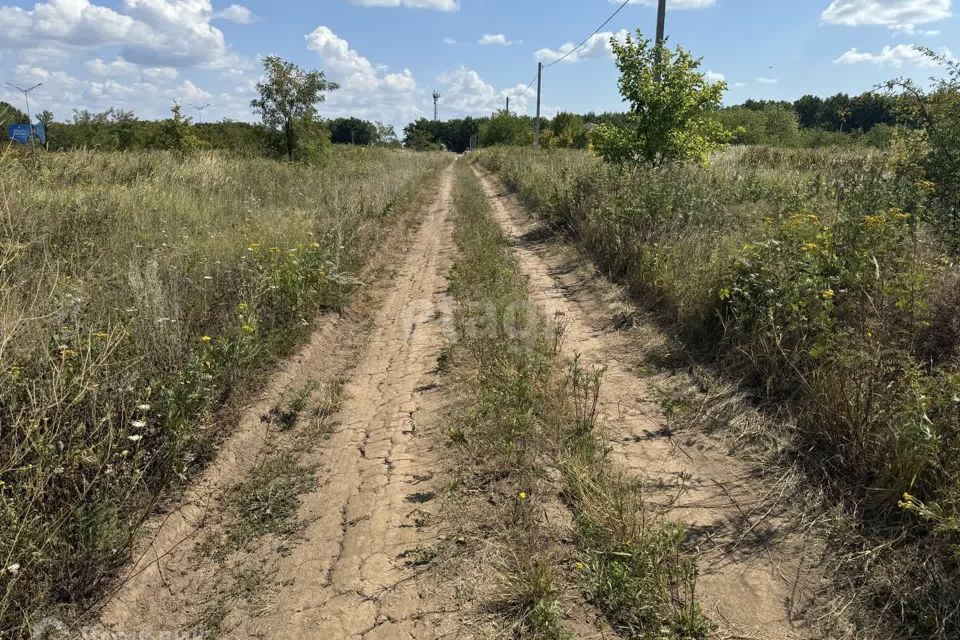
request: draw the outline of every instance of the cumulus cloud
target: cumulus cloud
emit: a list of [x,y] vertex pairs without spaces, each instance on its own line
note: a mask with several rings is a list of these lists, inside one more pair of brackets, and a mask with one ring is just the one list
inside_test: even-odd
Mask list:
[[[575,63],[586,59],[606,56],[612,58],[612,47],[610,42],[611,38],[621,41],[625,40],[628,34],[626,30],[615,32],[602,32],[591,36],[585,45],[563,59],[564,63]],[[577,44],[569,41],[557,49],[543,48],[537,51],[535,55],[538,60],[549,63],[556,61],[575,49]]]
[[711,83],[714,83],[727,80],[723,73],[715,72],[711,70],[707,70],[704,75],[706,80]]
[[822,18],[826,23],[847,26],[877,25],[911,31],[915,26],[943,20],[952,16],[952,0],[833,0],[822,14]]
[[756,81],[761,84],[765,84],[770,85],[779,83],[779,79],[775,78],[765,77],[760,77],[756,78]]
[[521,44],[523,41],[511,41],[503,34],[485,34],[478,42],[479,44],[486,45],[511,46],[515,44]]
[[0,48],[18,49],[27,46],[41,46],[71,49],[95,49],[115,46],[120,47],[122,57],[129,62],[151,66],[182,66],[198,64],[213,66],[227,66],[236,62],[229,54],[222,32],[211,24],[214,14],[210,0],[122,0],[122,12],[84,0],[50,0],[33,4],[33,9],[24,9],[14,6],[0,6]]
[[109,63],[99,58],[95,58],[87,62],[86,66],[92,75],[105,77],[128,76],[133,75],[139,72],[138,66],[119,57]]
[[[833,64],[873,64],[879,66],[889,66],[898,68],[908,65],[923,67],[934,67],[939,66],[938,62],[926,56],[913,45],[899,44],[894,46],[886,46],[878,53],[862,52],[855,48],[850,49],[835,60]],[[944,49],[943,54],[950,60],[956,60],[949,49]]]
[[503,108],[507,97],[511,97],[511,112],[524,114],[528,111],[529,101],[535,95],[535,91],[526,91],[526,85],[518,85],[505,89],[498,89],[484,80],[475,70],[463,66],[457,69],[440,75],[437,79],[443,88],[440,104],[460,114],[475,115],[487,115]]
[[328,96],[324,110],[335,115],[352,115],[363,118],[387,121],[395,124],[404,119],[412,119],[421,113],[417,103],[417,82],[409,69],[391,73],[381,66],[376,66],[367,58],[351,47],[349,42],[325,26],[320,26],[306,36],[307,47],[321,58],[331,80],[338,82],[342,87]]
[[250,24],[258,20],[258,17],[248,8],[242,5],[236,4],[231,5],[215,14],[214,17],[215,18],[239,24]]
[[351,0],[352,4],[368,7],[402,7],[446,11],[458,11],[460,8],[459,0]]

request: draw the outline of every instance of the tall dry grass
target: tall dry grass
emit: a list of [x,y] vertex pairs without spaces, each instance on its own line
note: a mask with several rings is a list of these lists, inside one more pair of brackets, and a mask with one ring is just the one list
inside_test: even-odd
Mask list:
[[[868,547],[846,556],[850,563],[842,574],[864,581],[863,592],[919,637],[952,638],[960,634],[960,428],[960,308],[957,304],[958,272],[924,220],[932,186],[899,169],[894,156],[874,151],[752,149],[730,149],[707,167],[686,165],[621,171],[603,165],[588,153],[493,149],[480,153],[481,162],[504,178],[539,215],[572,236],[604,271],[617,279],[703,355],[712,356],[729,373],[749,383],[772,411],[788,417],[797,426],[782,434],[780,454],[789,465],[800,460],[816,481],[824,483],[851,513],[857,535],[846,540]],[[865,553],[874,560],[868,569],[857,565]]]
[[25,635],[33,621],[52,613],[69,616],[90,599],[126,556],[138,528],[165,489],[185,479],[211,455],[217,409],[305,335],[316,312],[339,307],[357,286],[356,273],[378,240],[385,216],[405,204],[425,178],[445,161],[441,155],[338,148],[321,168],[207,153],[185,158],[163,153],[71,153],[0,158],[0,637]]

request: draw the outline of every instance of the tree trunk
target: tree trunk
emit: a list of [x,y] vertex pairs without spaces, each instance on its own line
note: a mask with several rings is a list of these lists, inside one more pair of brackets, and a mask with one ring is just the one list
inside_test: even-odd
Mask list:
[[287,120],[285,126],[285,132],[287,148],[288,157],[291,162],[294,158],[294,131],[292,121]]

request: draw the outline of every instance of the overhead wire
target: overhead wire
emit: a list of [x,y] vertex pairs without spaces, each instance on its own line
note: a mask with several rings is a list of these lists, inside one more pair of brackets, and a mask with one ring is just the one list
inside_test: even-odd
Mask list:
[[624,0],[618,8],[595,30],[575,47],[556,60],[544,66],[546,69],[559,63],[580,49],[584,46],[616,17],[632,0]]

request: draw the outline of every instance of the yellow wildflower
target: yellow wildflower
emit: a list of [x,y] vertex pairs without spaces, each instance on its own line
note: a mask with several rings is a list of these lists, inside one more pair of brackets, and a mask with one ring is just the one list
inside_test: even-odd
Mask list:
[[102,332],[96,332],[95,334],[94,332],[94,337],[101,339],[105,339],[109,337],[108,333]]
[[835,292],[831,289],[826,289],[821,294],[824,299],[831,300],[835,297]]
[[241,311],[245,311],[248,309],[248,305],[245,303],[240,303],[238,306],[238,310]]
[[583,562],[575,562],[575,567],[577,571],[583,571],[585,570],[585,566]]
[[245,324],[242,326],[242,330],[244,333],[251,334],[254,332],[254,327],[249,324]]
[[802,250],[805,252],[814,251],[817,247],[817,243],[808,242],[803,245]]
[[249,251],[253,251],[257,250],[260,246],[259,243],[253,243],[249,245],[248,250]]
[[526,500],[527,499],[527,495],[525,492],[521,491],[518,495],[518,500],[522,502]]
[[273,248],[272,246],[269,250],[271,254],[276,254],[280,252],[281,251],[279,247],[274,246]]
[[201,341],[208,344],[212,341],[212,337],[206,335],[201,337]]

